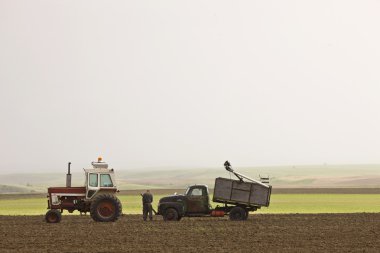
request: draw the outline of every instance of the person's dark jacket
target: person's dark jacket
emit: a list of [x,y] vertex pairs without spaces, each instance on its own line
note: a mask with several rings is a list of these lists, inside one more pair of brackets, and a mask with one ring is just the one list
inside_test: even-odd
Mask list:
[[153,202],[153,195],[150,193],[147,192],[143,194],[142,199],[143,204],[149,204]]

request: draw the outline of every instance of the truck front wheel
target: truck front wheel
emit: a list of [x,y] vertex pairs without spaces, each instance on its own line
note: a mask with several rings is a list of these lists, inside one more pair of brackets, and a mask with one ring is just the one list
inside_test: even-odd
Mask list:
[[230,220],[235,221],[243,220],[247,219],[247,213],[245,209],[241,207],[233,207],[230,212],[229,215]]
[[164,214],[163,217],[164,221],[178,221],[179,216],[177,210],[173,208],[169,208],[167,209],[166,209]]

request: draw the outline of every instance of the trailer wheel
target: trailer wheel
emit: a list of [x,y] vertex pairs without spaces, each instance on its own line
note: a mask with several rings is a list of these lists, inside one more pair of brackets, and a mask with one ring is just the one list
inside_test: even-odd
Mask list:
[[229,215],[230,220],[234,221],[245,220],[247,217],[247,213],[245,209],[241,207],[233,207],[230,212]]
[[122,206],[120,201],[117,197],[112,194],[101,194],[97,196],[96,196],[92,202],[90,208],[90,212],[91,216],[94,221],[105,222],[113,222],[117,220],[118,219],[122,212]]
[[169,208],[167,209],[166,209],[164,214],[163,217],[164,221],[179,221],[179,216],[177,210],[173,208]]
[[247,210],[245,210],[245,215],[244,220],[247,220],[249,215],[249,211]]
[[45,221],[48,223],[58,223],[62,220],[61,219],[62,216],[60,211],[56,209],[52,209],[48,211],[45,215]]

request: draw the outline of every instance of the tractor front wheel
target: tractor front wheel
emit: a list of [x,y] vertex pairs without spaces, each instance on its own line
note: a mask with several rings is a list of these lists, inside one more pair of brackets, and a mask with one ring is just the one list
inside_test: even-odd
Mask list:
[[121,203],[117,197],[112,194],[101,194],[97,196],[96,196],[91,203],[90,209],[90,213],[92,218],[94,221],[105,222],[113,222],[117,220],[121,214],[122,212],[122,207]]
[[45,215],[45,221],[48,223],[58,223],[62,220],[61,219],[62,216],[60,211],[56,209],[52,209],[48,211]]

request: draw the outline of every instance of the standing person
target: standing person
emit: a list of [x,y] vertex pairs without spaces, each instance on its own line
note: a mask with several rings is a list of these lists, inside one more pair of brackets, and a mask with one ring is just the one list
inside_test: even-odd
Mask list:
[[147,220],[148,212],[149,214],[149,218],[152,222],[153,215],[152,214],[152,208],[153,196],[150,192],[150,190],[147,190],[143,195],[142,193],[143,211],[143,220],[145,221]]

